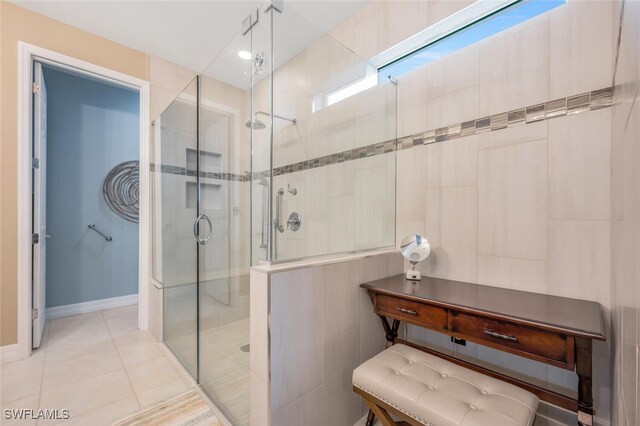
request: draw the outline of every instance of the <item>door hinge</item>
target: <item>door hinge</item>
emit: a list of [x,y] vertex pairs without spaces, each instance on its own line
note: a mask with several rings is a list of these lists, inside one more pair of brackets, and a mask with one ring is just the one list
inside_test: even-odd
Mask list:
[[32,311],[32,319],[37,319],[39,315],[39,313],[38,308],[33,308]]
[[39,242],[39,234],[37,233],[33,233],[32,236],[32,244],[38,244]]
[[32,158],[32,168],[37,169],[39,169],[39,159],[37,158]]
[[40,87],[39,83],[35,82],[33,82],[32,89],[34,94],[39,94],[40,92]]

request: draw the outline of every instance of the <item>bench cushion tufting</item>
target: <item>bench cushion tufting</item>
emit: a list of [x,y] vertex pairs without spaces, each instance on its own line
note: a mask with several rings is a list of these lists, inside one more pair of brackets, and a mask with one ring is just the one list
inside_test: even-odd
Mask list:
[[471,370],[405,345],[395,344],[353,370],[353,385],[392,406],[423,424],[438,426],[462,425],[467,426],[500,426],[533,425],[539,400],[536,396],[520,388]]

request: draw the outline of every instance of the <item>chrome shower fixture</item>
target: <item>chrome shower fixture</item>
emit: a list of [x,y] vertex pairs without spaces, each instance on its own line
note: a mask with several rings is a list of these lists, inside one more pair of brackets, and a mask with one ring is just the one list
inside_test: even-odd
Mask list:
[[[246,127],[251,129],[260,130],[266,128],[266,124],[257,118],[258,115],[270,116],[271,115],[265,112],[259,111],[254,114],[253,120],[247,121],[245,124]],[[273,114],[273,117],[276,118],[287,121],[295,125],[297,124],[297,118],[289,118]]]
[[254,119],[246,122],[245,125],[248,128],[256,130],[261,130],[265,128],[266,128],[266,124],[261,121],[255,118]]
[[252,63],[252,70],[250,73],[246,72],[244,74],[251,78],[257,75],[259,75],[263,74],[264,62],[265,61],[264,57],[264,53],[260,51],[261,52],[257,52],[253,58]]

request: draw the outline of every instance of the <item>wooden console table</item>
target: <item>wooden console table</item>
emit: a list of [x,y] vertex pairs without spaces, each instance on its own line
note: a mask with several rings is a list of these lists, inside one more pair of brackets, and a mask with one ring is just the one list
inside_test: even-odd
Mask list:
[[[406,344],[471,369],[521,387],[535,394],[542,400],[578,413],[578,424],[589,426],[593,425],[592,372],[592,340],[606,340],[603,313],[599,303],[429,277],[423,277],[421,281],[408,281],[402,274],[360,285],[368,291],[373,304],[374,312],[380,317],[388,342]],[[578,400],[454,357],[398,338],[398,329],[402,321],[438,332],[576,372],[578,381]]]

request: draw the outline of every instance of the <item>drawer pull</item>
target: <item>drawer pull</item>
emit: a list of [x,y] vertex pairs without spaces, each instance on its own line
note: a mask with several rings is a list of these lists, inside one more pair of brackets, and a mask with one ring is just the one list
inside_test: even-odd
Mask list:
[[412,315],[417,316],[417,312],[414,310],[407,309],[399,307],[396,307],[395,309],[403,313]]
[[484,333],[493,337],[502,339],[514,342],[518,342],[518,340],[516,336],[503,334],[496,332],[494,330],[488,329],[490,330],[484,330]]

